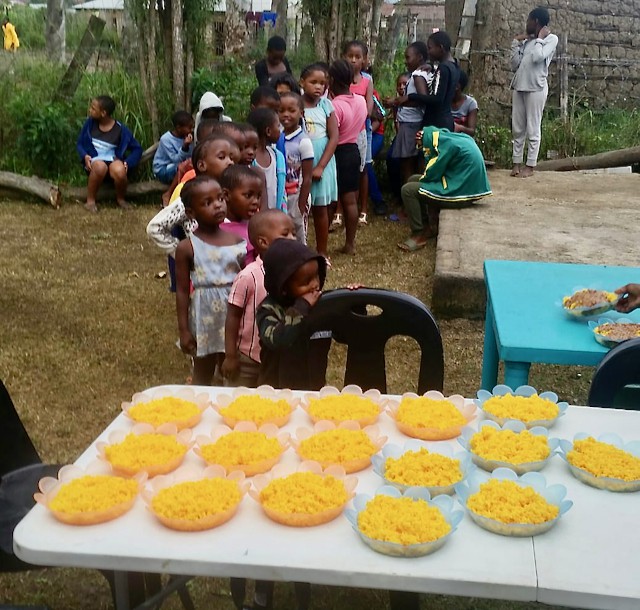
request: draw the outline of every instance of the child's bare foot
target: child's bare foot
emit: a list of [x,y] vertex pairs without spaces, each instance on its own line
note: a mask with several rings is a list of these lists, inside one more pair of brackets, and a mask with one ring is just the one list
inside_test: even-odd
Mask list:
[[123,200],[122,201],[118,201],[117,203],[120,208],[124,210],[130,210],[132,209],[132,205],[127,202]]
[[98,209],[96,203],[87,201],[84,205],[84,208],[88,211],[92,213],[97,213]]
[[346,244],[338,251],[341,253],[349,255],[354,255],[355,253],[355,246]]
[[526,165],[525,165],[523,169],[520,172],[519,177],[524,178],[530,177],[534,175],[534,171],[533,167]]
[[520,175],[521,169],[521,164],[514,164],[512,170],[510,174],[511,177],[516,177]]
[[170,201],[171,192],[172,191],[168,190],[163,193],[161,198],[162,200],[162,207],[166,207],[169,205]]

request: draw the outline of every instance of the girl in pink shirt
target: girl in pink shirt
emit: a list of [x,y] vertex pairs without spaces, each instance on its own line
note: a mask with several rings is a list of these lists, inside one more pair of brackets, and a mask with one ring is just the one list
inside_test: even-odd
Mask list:
[[368,115],[365,98],[350,92],[350,86],[353,80],[353,67],[344,59],[334,61],[329,70],[329,86],[338,126],[339,137],[335,155],[337,175],[339,201],[343,210],[345,229],[345,246],[340,250],[345,254],[355,254],[355,239],[358,223],[358,197],[361,159],[357,144],[358,136],[364,128],[365,121]]

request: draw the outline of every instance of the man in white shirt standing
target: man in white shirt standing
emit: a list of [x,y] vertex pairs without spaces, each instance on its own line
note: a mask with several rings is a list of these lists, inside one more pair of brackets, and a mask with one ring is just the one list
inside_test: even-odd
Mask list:
[[[511,60],[512,68],[515,73],[510,85],[513,90],[512,99],[513,168],[510,176],[528,177],[532,176],[537,163],[541,137],[541,123],[548,92],[547,76],[549,66],[558,43],[558,37],[550,32],[548,25],[550,19],[548,10],[544,8],[536,8],[529,14],[526,24],[526,33],[516,36],[511,44]],[[527,163],[523,166],[525,139],[528,139]]]

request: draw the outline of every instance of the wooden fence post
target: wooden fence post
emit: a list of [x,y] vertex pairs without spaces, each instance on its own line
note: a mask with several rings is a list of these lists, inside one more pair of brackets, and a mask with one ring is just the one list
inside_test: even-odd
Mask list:
[[568,35],[566,32],[562,34],[560,55],[558,59],[559,83],[559,89],[560,93],[559,97],[560,109],[562,119],[565,123],[568,119],[568,98],[569,94],[568,77]]

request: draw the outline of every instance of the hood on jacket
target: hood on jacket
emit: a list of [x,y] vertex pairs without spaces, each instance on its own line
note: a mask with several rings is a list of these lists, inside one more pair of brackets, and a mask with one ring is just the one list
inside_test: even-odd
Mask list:
[[194,135],[197,134],[198,127],[202,116],[203,111],[212,108],[221,110],[220,119],[221,122],[231,122],[232,118],[224,114],[224,106],[222,101],[214,92],[207,91],[201,97],[199,105],[199,109],[196,116],[194,130]]
[[312,260],[318,260],[320,286],[322,290],[326,276],[326,261],[324,257],[296,240],[284,239],[276,239],[269,247],[263,258],[265,274],[264,286],[268,294],[279,301],[290,301],[283,293],[286,284],[290,277],[304,264]]

